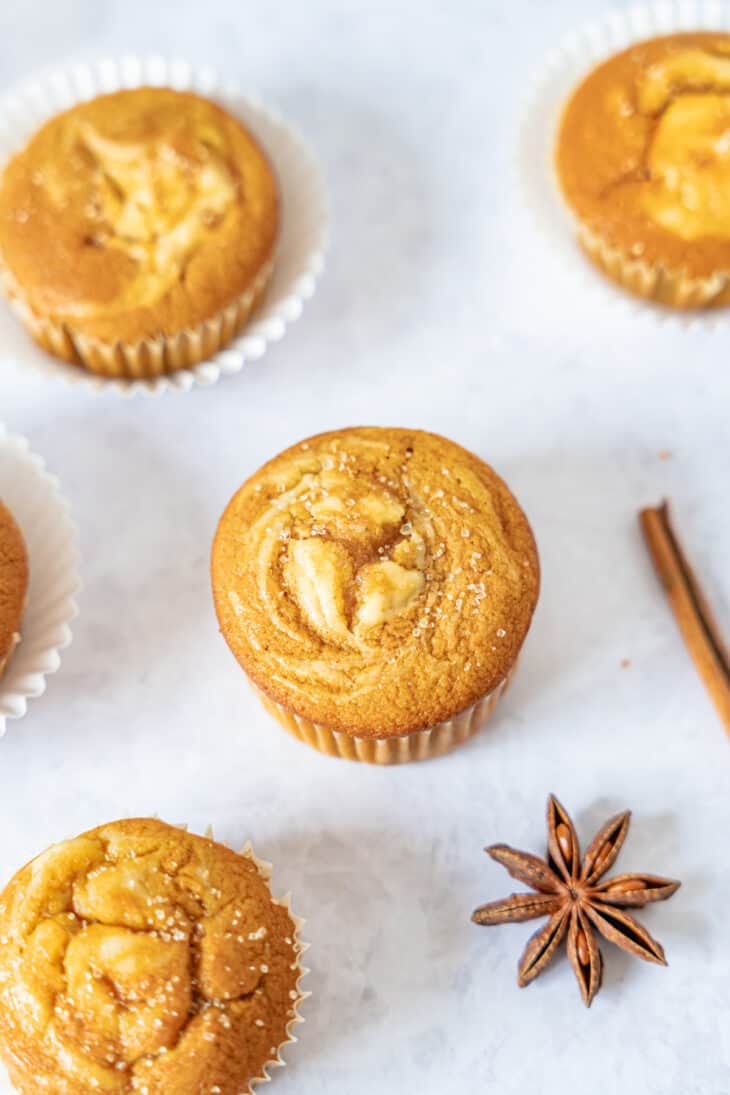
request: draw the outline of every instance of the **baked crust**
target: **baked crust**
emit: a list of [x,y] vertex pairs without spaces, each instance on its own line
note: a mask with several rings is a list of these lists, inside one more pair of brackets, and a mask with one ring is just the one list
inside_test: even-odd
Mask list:
[[436,725],[471,706],[498,686],[513,666],[529,626],[538,595],[539,567],[535,543],[526,517],[501,479],[483,461],[447,439],[415,429],[357,428],[326,433],[297,444],[263,466],[237,491],[220,520],[212,551],[213,595],[222,633],[242,667],[264,694],[306,720],[366,739],[404,735]]
[[[726,277],[701,287],[691,282],[730,273],[730,35],[717,33],[680,33],[639,43],[601,63],[578,87],[565,107],[556,145],[556,169],[565,198],[578,218],[588,250],[614,276],[643,295],[665,299],[665,303],[694,305],[727,302]],[[667,271],[667,282],[661,285],[645,271]],[[632,267],[624,269],[616,267],[616,252]]]
[[270,164],[249,131],[217,105],[195,95],[164,88],[145,87],[97,97],[52,118],[7,165],[0,188],[0,255],[13,291],[39,318],[65,325],[71,332],[106,343],[134,343],[197,328],[257,285],[272,258],[279,222],[277,185]]
[[50,848],[17,873],[0,898],[0,1051],[16,1088],[24,1095],[91,1095],[145,1092],[149,1095],[242,1095],[286,1040],[299,997],[296,928],[286,908],[274,902],[255,863],[218,844],[151,819],[113,822]]
[[0,676],[17,642],[27,595],[29,576],[28,558],[23,538],[19,528],[6,506],[0,500]]

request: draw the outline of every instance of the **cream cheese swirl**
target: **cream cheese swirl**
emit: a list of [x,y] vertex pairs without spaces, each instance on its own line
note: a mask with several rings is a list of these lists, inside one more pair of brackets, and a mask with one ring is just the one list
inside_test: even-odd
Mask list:
[[239,491],[221,522],[213,554],[214,593],[224,632],[238,658],[259,686],[311,719],[313,711],[338,709],[347,726],[357,730],[376,721],[380,731],[430,717],[428,712],[496,686],[523,640],[537,593],[537,560],[529,526],[505,486],[485,464],[449,441],[416,431],[363,429],[325,435],[293,448],[267,465]]
[[710,236],[720,239],[730,239],[730,55],[693,47],[677,50],[651,65],[638,82],[638,108],[641,113],[656,116],[656,122],[647,157],[650,178],[644,194],[644,209],[656,222],[689,242]]
[[25,1094],[84,1095],[90,1092],[198,1095],[205,1090],[241,1091],[287,1038],[287,1028],[294,1016],[299,974],[294,922],[285,908],[274,901],[254,862],[204,838],[196,837],[152,819],[116,822],[50,848],[20,871],[0,897],[0,1051],[17,1089]]

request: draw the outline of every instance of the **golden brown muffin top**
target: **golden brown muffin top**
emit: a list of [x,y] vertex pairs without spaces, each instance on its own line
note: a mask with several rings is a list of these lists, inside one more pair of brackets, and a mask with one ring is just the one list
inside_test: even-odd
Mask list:
[[250,132],[215,104],[188,93],[150,87],[107,94],[77,105],[47,122],[5,169],[0,190],[0,253],[15,285],[35,313],[68,324],[87,335],[107,341],[135,341],[196,326],[217,313],[246,291],[271,257],[278,229],[278,195],[272,169]]
[[699,278],[730,269],[730,35],[718,33],[681,33],[644,42],[612,57],[593,71],[577,89],[565,108],[556,149],[557,169],[564,194],[581,222],[606,242],[634,258],[684,271]]
[[113,822],[50,848],[17,873],[0,897],[0,1051],[16,1087],[25,1095],[127,1095],[242,1095],[285,1041],[300,995],[296,927],[286,908],[274,902],[255,863],[225,847],[151,819]]
[[529,626],[538,594],[539,572],[535,543],[525,516],[502,480],[483,461],[447,439],[414,429],[356,428],[326,433],[293,446],[263,466],[238,490],[220,521],[212,552],[212,587],[221,630],[238,661],[262,691],[304,717],[337,730],[372,737],[398,735],[431,726],[470,706],[500,683],[514,663]]
[[27,554],[22,535],[10,512],[0,500],[0,671],[13,648],[19,631],[27,593],[29,574]]

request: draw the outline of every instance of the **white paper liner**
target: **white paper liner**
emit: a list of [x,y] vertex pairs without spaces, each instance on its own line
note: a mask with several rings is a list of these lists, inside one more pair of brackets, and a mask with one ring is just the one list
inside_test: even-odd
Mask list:
[[330,227],[324,182],[316,161],[297,132],[275,111],[262,105],[256,98],[242,95],[234,85],[222,82],[210,68],[164,58],[128,55],[41,73],[0,99],[0,172],[8,157],[20,149],[43,123],[58,112],[97,95],[139,86],[165,86],[206,96],[240,119],[257,137],[272,163],[278,178],[282,202],[282,226],[275,256],[274,273],[263,302],[243,331],[228,346],[201,364],[151,379],[106,378],[55,358],[37,346],[7,304],[0,302],[0,355],[20,368],[98,391],[111,391],[122,396],[191,390],[194,386],[214,384],[222,375],[235,373],[264,354],[269,344],[281,339],[313,293],[323,266]]
[[[301,963],[301,958],[311,945],[301,939],[301,934],[306,922],[303,918],[296,916],[291,909],[291,894],[287,893],[283,898],[277,899],[271,895],[272,902],[285,908],[289,914],[294,925],[294,933],[293,938],[299,964],[299,976],[296,983],[297,999],[293,1006],[293,1017],[286,1026],[287,1039],[278,1046],[276,1057],[267,1060],[260,1075],[251,1079],[247,1089],[248,1095],[254,1095],[254,1088],[273,1079],[268,1070],[277,1067],[285,1067],[287,1063],[281,1055],[286,1046],[297,1042],[298,1038],[294,1034],[294,1029],[305,1021],[299,1010],[303,1002],[311,996],[311,992],[303,990],[301,986],[302,981],[311,971]],[[247,841],[238,854],[252,860],[264,881],[269,883],[273,867],[271,863],[260,859],[254,854],[251,842]],[[0,1061],[0,1095],[17,1095],[17,1090],[11,1083],[4,1064]],[[215,839],[212,827],[209,826],[204,834],[209,839]],[[188,831],[188,824],[181,824],[175,827]],[[246,1095],[242,1088],[240,1095]]]
[[77,531],[69,516],[67,505],[60,492],[58,481],[46,471],[43,460],[31,452],[26,438],[9,434],[0,422],[0,497],[10,510],[20,528],[28,551],[30,574],[28,598],[20,628],[21,639],[10,658],[0,682],[0,738],[5,733],[7,719],[18,718],[26,713],[28,700],[45,692],[47,676],[59,669],[61,652],[71,641],[70,623],[77,614],[76,595],[80,588],[77,566]]
[[[658,323],[721,331],[730,330],[730,307],[685,312],[645,300],[616,285],[592,264],[578,243],[576,220],[562,197],[554,166],[553,156],[559,121],[565,103],[581,81],[601,62],[635,43],[654,37],[684,31],[730,31],[730,3],[723,0],[658,0],[656,2],[612,10],[597,20],[568,35],[559,46],[551,51],[541,72],[531,81],[518,134],[516,165],[519,187],[547,248],[573,281],[604,305],[617,307],[629,315],[645,317]],[[572,297],[571,306],[580,308]]]
[[486,725],[510,684],[516,669],[516,662],[504,678],[492,691],[464,710],[441,722],[426,729],[399,736],[382,738],[368,738],[338,731],[300,716],[290,708],[278,703],[269,697],[251,681],[252,688],[269,714],[297,739],[329,756],[379,765],[392,765],[432,759],[445,755],[467,741]]

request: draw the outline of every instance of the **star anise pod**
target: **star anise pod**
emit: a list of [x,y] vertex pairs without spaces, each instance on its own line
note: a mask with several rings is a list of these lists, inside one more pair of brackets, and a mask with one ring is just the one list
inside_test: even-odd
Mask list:
[[571,819],[554,795],[549,795],[547,809],[548,847],[547,860],[497,843],[484,850],[507,870],[511,876],[531,887],[536,893],[514,894],[506,899],[479,906],[471,917],[475,923],[488,926],[549,916],[549,922],[529,940],[518,965],[518,984],[523,987],[535,979],[551,960],[567,933],[567,951],[585,1003],[589,1007],[601,984],[603,962],[596,936],[597,932],[632,955],[666,966],[663,948],[636,919],[625,910],[629,907],[639,907],[671,897],[680,886],[680,882],[645,874],[625,874],[600,881],[614,863],[627,835],[630,819],[630,811],[616,815],[603,826],[590,844],[582,861],[577,835]]

